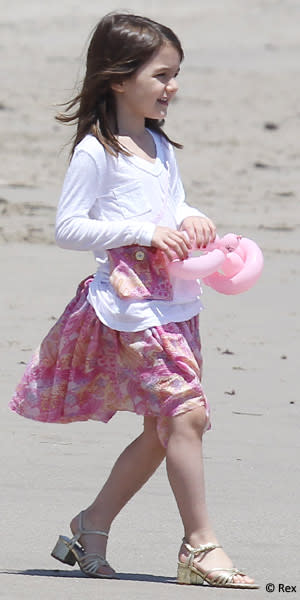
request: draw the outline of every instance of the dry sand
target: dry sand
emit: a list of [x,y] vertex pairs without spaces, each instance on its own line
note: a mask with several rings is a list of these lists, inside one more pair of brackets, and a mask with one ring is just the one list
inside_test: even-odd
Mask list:
[[[251,595],[268,596],[264,586],[273,581],[277,591],[270,597],[284,598],[277,585],[299,585],[297,492],[299,488],[299,402],[298,383],[300,209],[299,204],[300,123],[299,0],[221,1],[216,0],[148,2],[127,1],[125,7],[171,25],[181,37],[186,53],[177,102],[170,109],[166,130],[186,145],[177,155],[189,202],[200,207],[216,222],[220,234],[234,231],[255,239],[263,249],[266,265],[260,282],[246,294],[230,298],[205,289],[204,301],[207,308],[200,318],[205,354],[205,385],[213,410],[213,428],[204,441],[209,506],[220,538],[237,563],[256,577],[262,588]],[[26,421],[9,412],[6,406],[31,352],[72,295],[77,282],[95,267],[89,254],[62,251],[53,245],[54,212],[67,163],[66,144],[73,132],[54,122],[55,104],[71,97],[75,80],[80,78],[88,34],[101,15],[120,6],[91,0],[43,3],[33,0],[16,3],[0,0],[2,72],[0,96],[1,145],[0,150],[0,223],[2,285],[1,338],[2,495],[1,597],[8,600],[36,598],[104,598],[119,599],[197,597],[205,591],[174,586],[177,546],[182,532],[163,466],[117,520],[113,527],[108,555],[114,567],[123,573],[121,581],[90,581],[54,562],[49,555],[57,533],[67,533],[70,515],[88,503],[110,469],[113,459],[141,428],[140,418],[126,414],[117,415],[108,426],[96,423],[55,426]],[[210,589],[209,597],[218,598],[231,592]],[[244,592],[234,591],[235,598],[244,598]]]

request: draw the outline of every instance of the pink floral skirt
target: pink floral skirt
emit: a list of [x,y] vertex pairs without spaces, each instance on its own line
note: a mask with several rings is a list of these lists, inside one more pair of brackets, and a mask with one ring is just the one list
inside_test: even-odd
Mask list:
[[12,410],[25,417],[44,422],[67,423],[91,419],[108,422],[117,411],[130,411],[140,415],[157,417],[157,428],[161,443],[166,447],[168,436],[168,418],[190,410],[198,406],[205,405],[207,414],[207,428],[209,428],[209,407],[201,385],[202,361],[198,317],[194,317],[188,321],[159,326],[136,332],[121,332],[110,329],[99,320],[87,299],[88,288],[91,278],[87,278],[79,285],[76,296],[67,306],[62,315],[44,339],[29,363],[9,405]]

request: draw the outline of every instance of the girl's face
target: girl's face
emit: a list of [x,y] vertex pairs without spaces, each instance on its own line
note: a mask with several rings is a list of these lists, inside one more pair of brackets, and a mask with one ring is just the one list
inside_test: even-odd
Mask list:
[[134,75],[120,83],[113,86],[117,102],[117,108],[132,118],[141,119],[149,118],[161,120],[166,117],[169,103],[178,90],[178,85],[176,79],[180,69],[180,57],[178,52],[174,46],[170,43],[166,43],[142,66],[138,69]]

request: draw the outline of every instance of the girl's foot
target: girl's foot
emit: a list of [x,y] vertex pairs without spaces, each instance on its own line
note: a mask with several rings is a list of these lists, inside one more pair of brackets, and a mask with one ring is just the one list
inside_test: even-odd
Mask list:
[[[86,534],[82,534],[79,540],[79,542],[86,554],[97,554],[105,559],[106,555],[107,537],[100,535],[94,535],[91,533]],[[107,531],[100,519],[91,516],[88,511],[84,511],[83,516],[83,529],[89,531]],[[101,565],[97,571],[102,575],[109,577],[114,577],[116,574],[110,565]],[[80,514],[77,514],[72,520],[70,524],[70,528],[74,536],[80,529]]]
[[[229,569],[233,568],[233,563],[221,547],[218,547],[211,551],[201,554],[194,559],[194,565],[204,572],[208,572],[212,569],[221,568],[210,575],[206,577],[213,582],[213,579],[223,574],[226,575],[226,571],[222,571],[222,569]],[[209,542],[207,539],[204,540],[200,538],[192,538],[188,541],[190,545],[196,548],[204,544],[211,543],[218,545],[218,543],[214,536],[210,536]],[[232,582],[236,584],[255,584],[254,580],[246,575],[238,574],[233,577]],[[190,552],[186,547],[184,543],[182,543],[179,553],[179,561],[183,563],[187,563]]]

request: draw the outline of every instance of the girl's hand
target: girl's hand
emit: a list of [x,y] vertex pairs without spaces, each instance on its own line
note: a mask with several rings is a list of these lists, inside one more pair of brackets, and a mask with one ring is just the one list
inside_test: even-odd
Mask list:
[[180,259],[186,259],[192,247],[187,234],[183,231],[178,231],[174,229],[168,227],[156,226],[153,236],[151,245],[164,251],[169,259],[172,260],[174,259],[174,253]]
[[179,230],[187,233],[192,246],[199,248],[205,248],[209,243],[214,241],[216,236],[216,228],[213,222],[209,218],[205,217],[196,216],[192,216],[184,219]]

